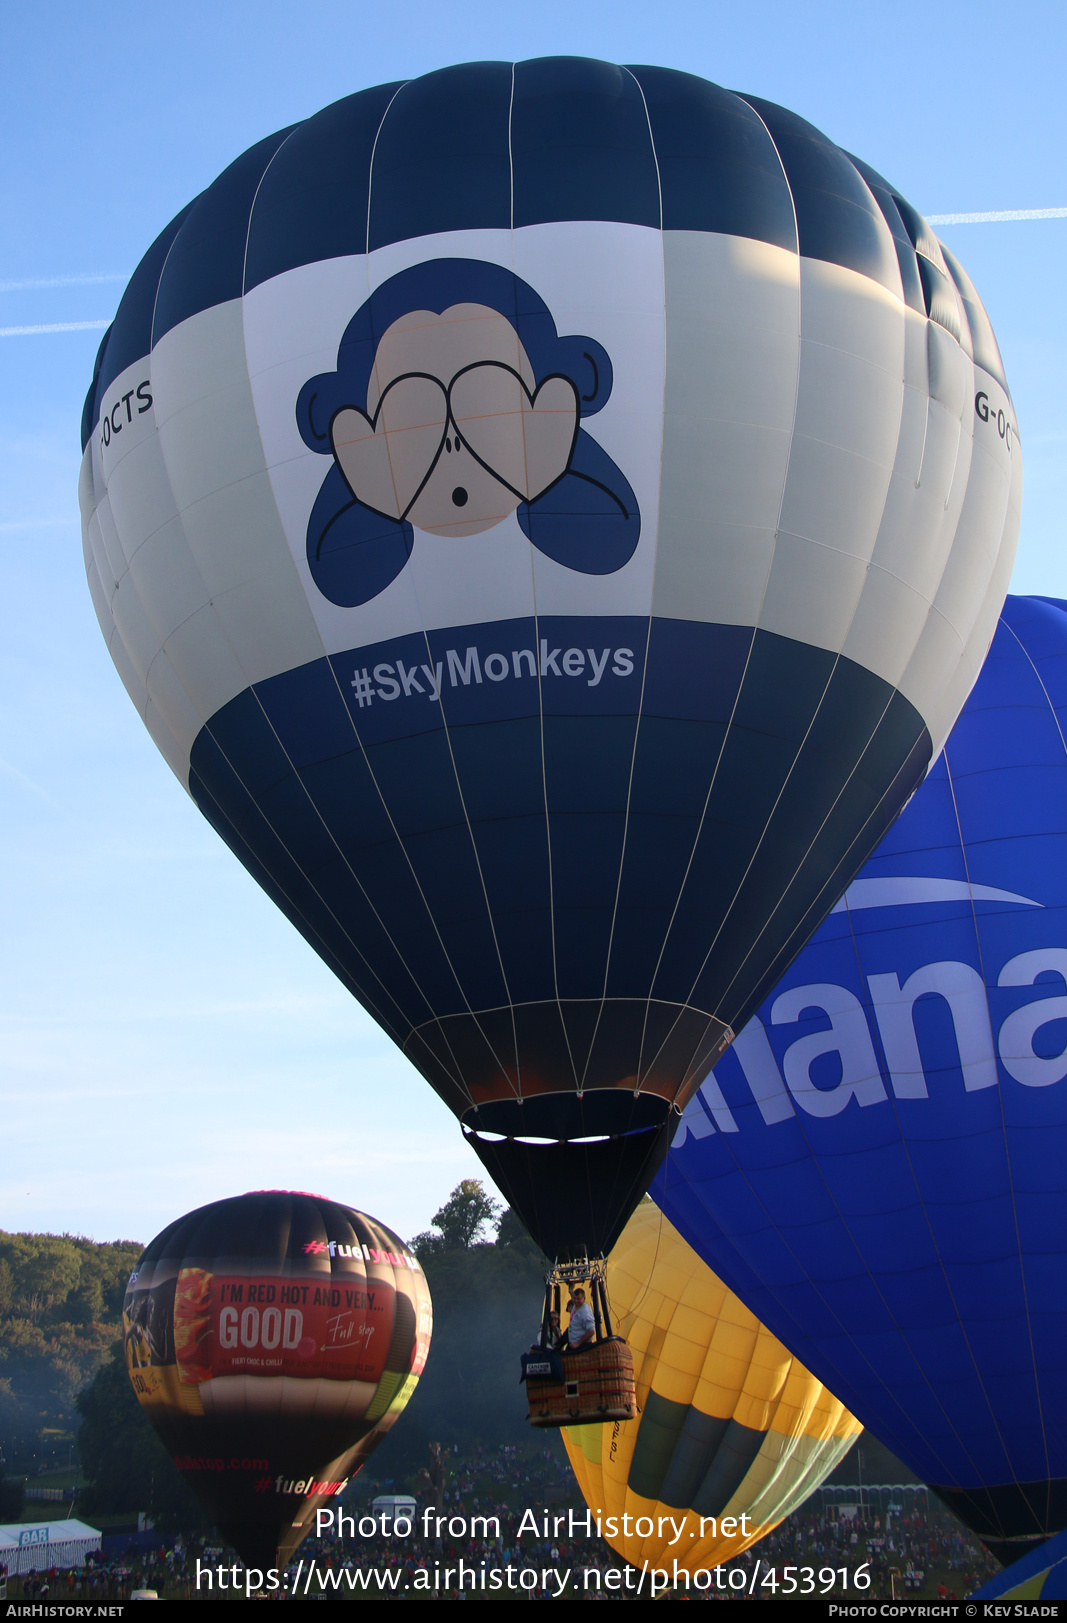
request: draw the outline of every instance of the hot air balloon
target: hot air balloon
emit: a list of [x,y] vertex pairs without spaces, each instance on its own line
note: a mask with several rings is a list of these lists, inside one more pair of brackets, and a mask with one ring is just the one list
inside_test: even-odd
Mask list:
[[598,1515],[607,1541],[629,1564],[671,1569],[672,1560],[693,1576],[741,1554],[793,1511],[823,1482],[862,1430],[859,1422],[788,1352],[694,1252],[651,1201],[639,1205],[608,1260],[607,1281],[614,1311],[636,1355],[639,1423],[572,1427],[561,1434],[587,1506]]
[[111,655],[151,734],[207,820],[454,1112],[489,1172],[550,1259],[606,1253],[668,1147],[671,1120],[848,883],[927,770],[974,680],[1005,592],[1017,535],[1020,462],[1014,415],[991,327],[965,274],[899,193],[793,113],[671,70],[557,58],[460,66],[359,92],[251,147],[165,228],[135,271],[101,347],[84,412],[81,495],[89,586]]
[[926,783],[831,915],[742,1033],[690,1107],[654,1195],[686,1237],[786,1344],[1005,1561],[1067,1523],[1067,1024],[1067,605],[1010,596],[980,679]]
[[372,1218],[317,1195],[266,1190],[212,1203],[170,1223],[147,1247],[129,1281],[122,1312],[126,1362],[138,1400],[191,1488],[246,1564],[263,1572],[283,1566],[314,1523],[315,1512],[343,1490],[404,1409],[424,1367],[432,1329],[431,1297],[418,1261],[394,1234]]
[[[1029,1552],[974,1591],[972,1598],[976,1600],[1029,1603],[1031,1608],[1036,1604],[1067,1599],[1067,1534],[1060,1533],[1057,1537]],[[1052,1616],[1052,1607],[1043,1615]],[[1019,1616],[1025,1615],[1020,1605]]]

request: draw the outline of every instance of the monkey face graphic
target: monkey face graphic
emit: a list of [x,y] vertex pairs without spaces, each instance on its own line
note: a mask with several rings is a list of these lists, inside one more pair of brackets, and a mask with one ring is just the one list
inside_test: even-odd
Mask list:
[[399,521],[406,519],[431,534],[463,537],[491,529],[514,511],[521,501],[534,502],[566,473],[578,433],[579,397],[573,380],[553,374],[535,385],[533,369],[517,332],[505,316],[481,304],[454,304],[438,314],[422,310],[411,311],[392,324],[377,345],[364,408],[350,404],[335,412],[330,425],[330,441],[336,461],[352,494],[368,508]]

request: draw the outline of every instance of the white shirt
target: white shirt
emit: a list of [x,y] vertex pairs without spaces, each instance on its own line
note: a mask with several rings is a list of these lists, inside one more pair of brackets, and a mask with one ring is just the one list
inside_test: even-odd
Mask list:
[[568,1327],[568,1345],[572,1348],[576,1347],[588,1333],[593,1332],[595,1328],[593,1312],[587,1302],[576,1306],[570,1317]]

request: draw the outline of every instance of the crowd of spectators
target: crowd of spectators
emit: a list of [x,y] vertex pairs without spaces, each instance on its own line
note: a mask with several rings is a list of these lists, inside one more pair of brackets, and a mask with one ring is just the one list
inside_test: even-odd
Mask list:
[[[337,1505],[357,1526],[305,1539],[287,1570],[290,1583],[314,1561],[317,1581],[324,1573],[327,1598],[351,1599],[362,1593],[345,1575],[357,1572],[385,1575],[373,1598],[499,1598],[487,1581],[491,1571],[571,1571],[567,1599],[635,1599],[632,1585],[613,1592],[583,1580],[585,1569],[620,1570],[626,1565],[607,1543],[583,1531],[572,1538],[541,1519],[585,1511],[569,1466],[550,1449],[526,1452],[504,1447],[467,1457],[449,1456],[445,1486],[424,1485],[418,1495],[419,1512],[432,1505],[444,1524],[438,1537],[432,1523],[428,1537],[418,1512],[410,1535],[371,1529],[372,1502],[378,1493],[403,1492],[403,1485],[359,1479]],[[841,1495],[818,1490],[802,1509],[729,1565],[751,1574],[759,1561],[754,1597],[727,1589],[689,1590],[689,1599],[785,1598],[785,1568],[818,1573],[849,1571],[850,1592],[861,1598],[851,1575],[863,1566],[871,1579],[862,1599],[964,1598],[998,1571],[998,1564],[936,1500],[913,1488],[888,1497],[885,1490],[856,1490],[853,1504],[841,1504]],[[233,1552],[203,1542],[161,1537],[159,1549],[106,1561],[98,1556],[79,1571],[39,1573],[9,1580],[8,1599],[124,1601],[134,1589],[148,1588],[172,1598],[197,1598],[196,1567],[218,1569],[234,1562]],[[516,1580],[507,1599],[545,1598],[540,1587],[521,1588]],[[524,1510],[535,1509],[540,1523],[537,1532],[518,1533]],[[796,1598],[812,1589],[798,1576]],[[466,1578],[462,1592],[457,1581],[461,1562]],[[841,1583],[835,1579],[834,1595],[843,1599]],[[822,1594],[825,1580],[816,1579],[815,1594]],[[431,1577],[416,1581],[423,1567]]]
[[161,1543],[159,1549],[146,1552],[131,1552],[111,1558],[91,1554],[82,1567],[59,1569],[54,1567],[7,1577],[7,1599],[64,1605],[75,1602],[124,1602],[138,1589],[156,1589],[159,1594],[192,1594],[191,1586],[183,1586],[185,1571],[185,1552],[180,1540],[172,1537]]
[[801,1510],[792,1515],[741,1559],[749,1567],[756,1558],[779,1571],[786,1566],[846,1568],[851,1572],[866,1563],[871,1581],[866,1597],[873,1599],[937,1598],[962,1599],[994,1576],[1001,1566],[938,1502],[923,1491],[903,1490],[896,1499],[856,1488],[854,1509],[834,1502],[833,1496],[817,1492]]

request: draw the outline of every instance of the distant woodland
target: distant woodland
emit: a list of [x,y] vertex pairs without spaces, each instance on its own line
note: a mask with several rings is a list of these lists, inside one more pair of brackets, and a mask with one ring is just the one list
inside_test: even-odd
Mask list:
[[143,1247],[139,1243],[126,1240],[102,1244],[74,1235],[0,1233],[0,1452],[8,1471],[25,1473],[49,1458],[56,1439],[68,1435],[77,1423],[75,1397],[91,1381],[119,1336],[122,1304],[127,1279]]

